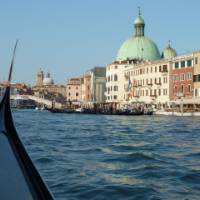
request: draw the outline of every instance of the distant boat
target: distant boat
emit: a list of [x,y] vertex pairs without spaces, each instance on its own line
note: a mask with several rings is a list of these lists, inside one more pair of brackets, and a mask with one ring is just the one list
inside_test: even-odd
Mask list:
[[46,110],[50,111],[52,113],[73,113],[74,111],[72,109],[68,109],[56,108],[46,108]]
[[10,84],[13,65],[17,42],[15,46],[9,74],[8,83],[5,93],[0,103],[0,199],[5,200],[53,200],[53,198],[47,187],[43,181],[37,170],[34,166],[23,145],[16,131],[13,121],[10,106]]

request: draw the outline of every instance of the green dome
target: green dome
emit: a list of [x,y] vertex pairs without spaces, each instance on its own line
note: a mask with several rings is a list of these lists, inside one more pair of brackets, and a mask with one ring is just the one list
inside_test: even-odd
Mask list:
[[135,59],[152,60],[156,60],[160,59],[160,54],[158,49],[155,43],[151,40],[144,36],[133,36],[124,42],[118,52],[117,59],[117,61],[131,59]]
[[118,52],[117,59],[117,61],[131,59],[154,60],[156,60],[160,59],[160,54],[158,48],[154,42],[148,38],[144,36],[144,33],[145,23],[142,17],[141,16],[140,9],[139,11],[139,15],[134,22],[135,31],[135,35],[131,37],[123,43],[121,47]]
[[170,59],[177,56],[177,54],[176,50],[172,48],[170,46],[166,48],[165,48],[163,52],[162,57],[165,59]]

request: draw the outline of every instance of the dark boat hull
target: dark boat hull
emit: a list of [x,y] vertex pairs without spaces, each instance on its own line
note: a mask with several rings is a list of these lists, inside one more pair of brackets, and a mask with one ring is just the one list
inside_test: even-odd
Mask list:
[[54,200],[46,185],[43,181],[40,175],[37,170],[33,164],[24,147],[16,131],[13,121],[10,106],[10,84],[15,51],[17,45],[17,41],[15,46],[12,60],[9,74],[8,83],[4,96],[0,103],[0,199],[5,200]]

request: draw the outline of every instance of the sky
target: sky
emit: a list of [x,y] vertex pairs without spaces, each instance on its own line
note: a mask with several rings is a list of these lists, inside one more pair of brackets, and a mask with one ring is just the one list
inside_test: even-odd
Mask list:
[[7,81],[8,72],[15,40],[19,39],[14,68],[13,81],[33,85],[35,84],[37,72],[41,69],[46,73],[49,71],[56,84],[66,84],[67,79],[83,75],[88,70],[96,66],[104,66],[115,60],[118,51],[123,42],[134,34],[133,24],[138,14],[138,6],[140,6],[142,14],[146,24],[145,29],[145,35],[153,40],[157,45],[161,53],[168,44],[168,40],[171,40],[171,46],[175,48],[178,54],[189,53],[200,49],[200,0],[180,1],[170,0],[165,1],[155,0],[56,0],[0,0],[0,81]]

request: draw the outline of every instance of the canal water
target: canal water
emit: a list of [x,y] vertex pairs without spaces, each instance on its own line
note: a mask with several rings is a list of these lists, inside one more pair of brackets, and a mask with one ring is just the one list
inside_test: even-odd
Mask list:
[[13,112],[15,124],[18,132],[28,152],[40,173],[48,185],[56,200],[158,200],[162,199],[167,200],[200,200],[200,118],[196,117],[177,117],[155,116],[117,116],[74,114],[53,114],[45,111],[21,110]]

